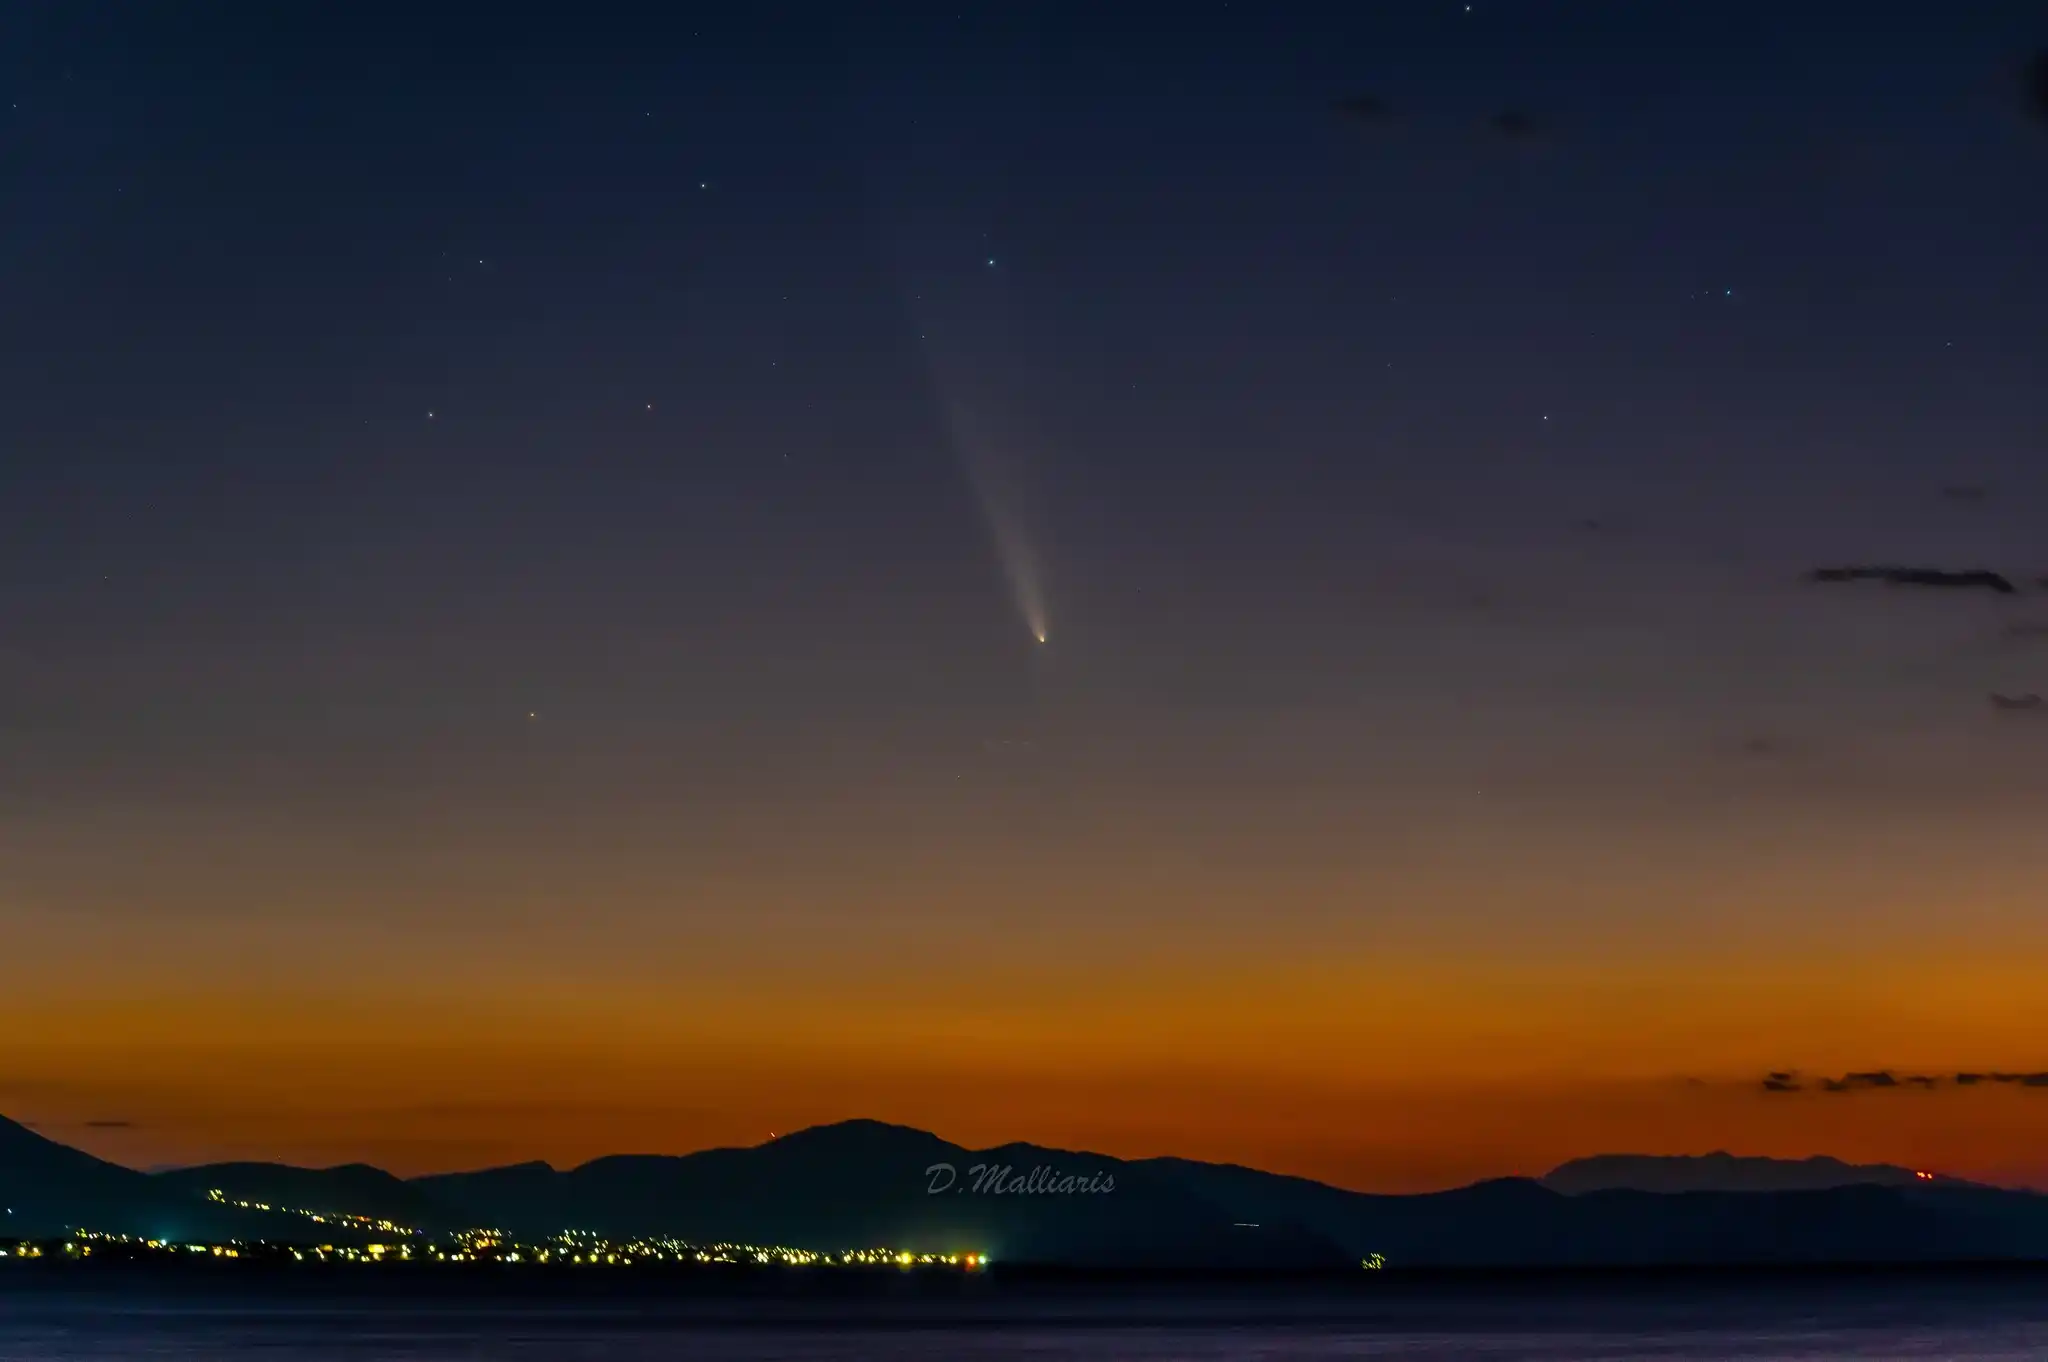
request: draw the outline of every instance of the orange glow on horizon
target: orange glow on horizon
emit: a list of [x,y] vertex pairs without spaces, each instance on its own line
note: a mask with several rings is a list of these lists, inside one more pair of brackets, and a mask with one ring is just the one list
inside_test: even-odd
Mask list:
[[[334,956],[287,987],[245,977],[190,994],[127,976],[124,1001],[71,1010],[64,1034],[0,1042],[5,1114],[37,1121],[46,1133],[133,1165],[253,1158],[329,1164],[361,1159],[410,1173],[543,1158],[564,1166],[612,1152],[681,1152],[857,1116],[898,1121],[980,1148],[1016,1139],[1133,1157],[1169,1153],[1252,1164],[1371,1190],[1419,1190],[1548,1167],[1597,1152],[1824,1154],[2002,1182],[2048,1182],[2048,1094],[2024,1088],[1765,1093],[1765,1072],[2029,1070],[2048,1004],[2021,1007],[2027,961],[1864,959],[1819,979],[1801,962],[1738,972],[1700,961],[1486,963],[1412,950],[1390,960],[1114,959],[1094,971],[1020,956],[950,978],[911,958],[873,972],[791,968],[781,976],[720,979],[681,960],[602,983],[566,960],[499,962],[520,988],[494,991],[490,976],[452,973],[436,994],[408,973]],[[13,994],[29,1010],[59,1002],[18,979]]]

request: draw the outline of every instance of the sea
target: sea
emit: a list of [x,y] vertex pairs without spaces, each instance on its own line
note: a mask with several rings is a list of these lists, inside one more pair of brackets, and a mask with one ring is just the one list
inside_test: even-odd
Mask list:
[[534,1362],[784,1359],[794,1362],[908,1359],[918,1362],[1219,1359],[1485,1359],[1489,1362],[1588,1362],[1627,1359],[1939,1359],[2011,1362],[2048,1360],[2048,1273],[1885,1274],[1774,1279],[1375,1281],[1368,1288],[1326,1284],[1005,1282],[844,1290],[708,1289],[649,1281],[597,1289],[574,1283],[497,1284],[485,1289],[326,1280],[295,1282],[0,1274],[0,1362],[58,1359],[205,1359],[209,1362],[530,1359]]

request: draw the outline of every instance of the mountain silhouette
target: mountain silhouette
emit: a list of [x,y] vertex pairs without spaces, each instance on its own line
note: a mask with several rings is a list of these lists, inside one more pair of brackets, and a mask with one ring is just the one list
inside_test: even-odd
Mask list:
[[1573,1196],[1592,1191],[1631,1190],[1662,1193],[1811,1191],[1863,1185],[1906,1187],[1929,1185],[1962,1187],[1979,1185],[1893,1165],[1852,1165],[1823,1155],[1797,1160],[1737,1156],[1720,1151],[1700,1156],[1605,1155],[1565,1162],[1540,1180],[1549,1189]]
[[566,1226],[612,1235],[670,1235],[699,1242],[719,1240],[836,1249],[888,1247],[917,1252],[984,1252],[1000,1259],[1096,1266],[1328,1268],[1350,1260],[1345,1251],[1290,1224],[1243,1224],[1176,1180],[1107,1156],[1018,1144],[974,1152],[923,1131],[871,1121],[853,1121],[800,1131],[756,1147],[709,1150],[682,1156],[615,1156],[562,1172],[536,1165],[419,1179],[422,1189],[487,1223],[529,1233]]
[[252,1233],[248,1218],[182,1194],[147,1174],[114,1164],[47,1138],[15,1122],[0,1117],[0,1237],[25,1238],[60,1235],[74,1228],[88,1228],[169,1240],[214,1240]]
[[[1568,1164],[1557,1173],[1577,1194],[1531,1179],[1503,1179],[1425,1195],[1370,1195],[1245,1167],[1169,1158],[1134,1160],[1021,1144],[975,1151],[911,1128],[857,1121],[804,1130],[758,1146],[667,1157],[606,1158],[561,1173],[542,1163],[419,1179],[414,1184],[480,1220],[533,1232],[566,1225],[618,1234],[656,1233],[822,1248],[886,1246],[921,1251],[981,1251],[998,1259],[1097,1266],[1353,1267],[1375,1252],[1397,1266],[1485,1266],[1888,1261],[2048,1257],[2048,1199],[1889,1169],[1861,1169],[1834,1161],[1735,1160],[1717,1188],[1702,1170],[1666,1191],[1616,1185],[1616,1170],[1642,1167],[1634,1155],[1581,1161],[1608,1176],[1576,1182]],[[971,1171],[978,1166],[1114,1177],[1115,1189],[1104,1193],[976,1192]],[[948,1163],[960,1180],[934,1196],[926,1168]]]
[[[15,1211],[0,1236],[96,1227],[170,1238],[237,1235],[300,1242],[345,1242],[343,1232],[282,1209],[370,1217],[433,1232],[486,1225],[533,1237],[574,1229],[605,1234],[812,1248],[986,1253],[997,1261],[1092,1268],[1350,1270],[1375,1253],[1396,1267],[1519,1267],[2048,1259],[2048,1198],[1878,1165],[1736,1158],[1612,1155],[1566,1163],[1542,1180],[1510,1178],[1424,1195],[1371,1195],[1245,1167],[1167,1158],[1130,1160],[1019,1143],[975,1151],[914,1128],[856,1120],[797,1132],[753,1147],[602,1158],[562,1171],[541,1162],[403,1180],[361,1165],[322,1169],[235,1163],[144,1174],[99,1160],[0,1121],[0,1188]],[[244,1213],[206,1200],[211,1190],[280,1210]]]
[[[236,1162],[174,1169],[154,1175],[153,1181],[188,1198],[204,1198],[218,1190],[226,1201],[251,1203],[330,1216],[357,1216],[427,1233],[444,1233],[472,1227],[477,1223],[456,1213],[423,1189],[380,1169],[362,1164],[313,1169],[261,1162]],[[274,1235],[279,1226],[266,1225],[265,1236]]]

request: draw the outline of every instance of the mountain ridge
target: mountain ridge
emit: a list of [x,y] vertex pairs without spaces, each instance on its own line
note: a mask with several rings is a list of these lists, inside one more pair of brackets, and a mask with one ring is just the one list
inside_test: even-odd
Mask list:
[[1989,1185],[1929,1171],[1888,1164],[1851,1164],[1822,1154],[1794,1160],[1759,1156],[1741,1156],[1718,1150],[1702,1155],[1604,1154],[1566,1161],[1538,1180],[1546,1186],[1571,1196],[1599,1190],[1631,1190],[1666,1193],[1697,1191],[1746,1192],[1797,1190],[1821,1190],[1858,1185],[1904,1186],[1932,1185],[1989,1189]]
[[[827,1251],[884,1247],[915,1252],[976,1252],[1004,1261],[1109,1268],[1354,1269],[1373,1254],[1396,1266],[1528,1267],[1675,1264],[1956,1261],[1962,1259],[2048,1259],[2048,1198],[1883,1166],[1733,1156],[1606,1155],[1564,1163],[1543,1178],[1503,1178],[1425,1194],[1372,1194],[1244,1166],[1166,1157],[1135,1159],[1014,1142],[977,1150],[912,1127],[862,1120],[810,1127],[757,1144],[674,1154],[611,1154],[561,1170],[541,1161],[402,1179],[361,1163],[320,1170],[259,1163],[204,1165],[151,1175],[119,1167],[10,1125],[0,1129],[0,1187],[41,1187],[43,1220],[109,1215],[136,1225],[175,1207],[195,1221],[228,1208],[202,1202],[208,1194],[275,1207],[252,1236],[311,1243],[336,1231],[292,1212],[362,1217],[431,1232],[486,1226],[543,1237],[571,1228],[611,1236],[778,1245]],[[1825,1186],[1702,1187],[1714,1177],[1824,1181]],[[1668,1191],[1618,1184],[1662,1176]]]
[[19,1123],[0,1116],[0,1237],[22,1238],[61,1233],[90,1221],[92,1228],[153,1238],[179,1239],[213,1235],[225,1238],[248,1231],[248,1221],[232,1210],[187,1197],[145,1173],[113,1163],[51,1139]]

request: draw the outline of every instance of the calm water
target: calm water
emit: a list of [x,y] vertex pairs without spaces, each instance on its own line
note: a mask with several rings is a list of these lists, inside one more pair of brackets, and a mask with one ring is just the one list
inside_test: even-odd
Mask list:
[[1493,1359],[1810,1359],[1835,1358],[2048,1359],[2048,1276],[1977,1281],[1900,1279],[1740,1284],[1442,1286],[1356,1293],[1300,1288],[1095,1288],[1006,1285],[962,1293],[881,1292],[826,1300],[791,1293],[678,1297],[669,1290],[393,1294],[380,1288],[225,1288],[217,1283],[0,1283],[0,1359],[216,1359],[220,1362],[391,1359],[706,1359],[923,1359],[962,1362],[1001,1359]]

